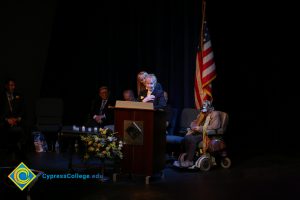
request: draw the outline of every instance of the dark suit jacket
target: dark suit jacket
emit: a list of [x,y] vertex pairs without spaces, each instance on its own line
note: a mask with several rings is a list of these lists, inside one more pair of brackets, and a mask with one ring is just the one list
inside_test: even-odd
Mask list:
[[12,111],[10,108],[9,103],[6,92],[4,92],[1,94],[0,101],[0,118],[1,122],[0,122],[2,126],[8,126],[7,120],[6,119],[11,117],[18,118],[20,117],[22,119],[21,122],[17,125],[21,125],[24,119],[24,113],[25,113],[23,96],[20,94],[16,92],[13,93],[13,100],[11,101],[11,105]]
[[[151,94],[155,96],[155,98],[153,102],[152,100],[154,108],[155,109],[164,109],[166,106],[166,101],[164,97],[164,91],[160,89],[156,86],[155,87],[152,93]],[[142,101],[147,95],[147,90],[142,90],[138,98],[138,101]]]
[[[113,107],[115,106],[115,101],[109,98],[108,99],[108,100],[102,111],[102,114],[106,114],[104,115],[107,117],[102,120],[104,122],[100,125],[103,126],[113,124],[114,124],[114,111]],[[92,103],[90,114],[90,118],[89,121],[94,121],[93,117],[94,115],[98,115],[100,114],[100,110],[102,103],[102,99],[99,97],[97,97]]]

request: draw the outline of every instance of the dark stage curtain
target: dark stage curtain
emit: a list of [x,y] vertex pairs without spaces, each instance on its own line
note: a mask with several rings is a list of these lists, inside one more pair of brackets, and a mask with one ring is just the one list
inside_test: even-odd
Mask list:
[[111,89],[112,95],[115,99],[122,99],[122,90],[133,89],[136,93],[136,76],[138,72],[143,70],[157,75],[158,80],[169,94],[169,102],[175,107],[194,107],[193,91],[195,64],[195,57],[199,35],[201,16],[201,1],[185,1],[181,0],[173,1],[125,1],[121,1],[74,2],[59,2],[49,52],[47,64],[43,81],[42,96],[53,96],[62,97],[66,105],[65,111],[67,123],[75,122],[80,123],[86,115],[90,106],[90,101],[97,93],[97,88],[101,85],[106,85]]
[[[116,0],[112,1],[58,1],[41,93],[41,97],[61,97],[65,102],[64,117],[65,124],[79,124],[85,121],[93,98],[97,95],[97,88],[101,85],[106,85],[111,89],[112,95],[115,99],[121,99],[122,91],[129,88],[136,90],[136,74],[143,70],[157,75],[158,80],[169,94],[170,104],[179,109],[186,107],[194,107],[193,87],[194,81],[196,51],[199,40],[201,16],[201,1],[195,0],[169,0],[129,1]],[[232,1],[228,2],[207,1],[207,17],[215,59],[217,72],[217,77],[213,84],[214,105],[216,109],[228,112],[230,117],[229,126],[230,133],[229,137],[230,145],[235,147],[237,154],[242,149],[250,154],[280,147],[280,151],[295,145],[295,140],[288,139],[282,144],[282,132],[292,132],[291,126],[278,126],[278,124],[290,124],[290,119],[280,116],[286,116],[286,112],[277,108],[284,102],[291,104],[294,100],[294,91],[285,85],[291,74],[287,71],[280,70],[289,66],[290,57],[283,56],[288,48],[285,41],[281,40],[286,30],[294,26],[292,22],[278,14],[283,8],[281,4],[256,4],[249,2]]]

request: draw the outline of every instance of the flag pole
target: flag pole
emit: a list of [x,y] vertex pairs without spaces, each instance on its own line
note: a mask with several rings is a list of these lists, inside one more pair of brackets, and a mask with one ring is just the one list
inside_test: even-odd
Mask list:
[[202,59],[203,57],[204,41],[204,27],[206,12],[205,14],[206,10],[206,0],[202,0],[202,14],[201,25],[200,40],[201,56]]
[[[201,58],[200,60],[198,56],[198,58],[199,60],[197,61],[202,63],[198,66],[202,66],[203,64],[203,54],[204,50],[203,52],[204,46],[204,36],[205,32],[204,27],[205,18],[206,6],[206,0],[202,0],[202,15],[201,19],[200,36],[200,40],[199,44],[200,48],[200,58]],[[203,102],[204,98],[200,93],[200,102],[199,106],[201,109]],[[202,82],[202,71],[203,70],[199,69],[200,73],[200,82]],[[202,85],[201,83],[201,89],[199,90],[203,91]]]

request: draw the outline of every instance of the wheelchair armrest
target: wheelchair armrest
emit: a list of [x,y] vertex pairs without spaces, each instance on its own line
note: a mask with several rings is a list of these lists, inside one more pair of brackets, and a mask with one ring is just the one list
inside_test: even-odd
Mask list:
[[179,130],[175,131],[174,130],[174,135],[179,136],[185,136],[187,132],[187,128],[180,128]]
[[210,129],[208,130],[207,131],[207,135],[210,136],[223,135],[223,130],[217,129]]
[[178,132],[179,134],[183,134],[187,133],[187,130],[179,130]]

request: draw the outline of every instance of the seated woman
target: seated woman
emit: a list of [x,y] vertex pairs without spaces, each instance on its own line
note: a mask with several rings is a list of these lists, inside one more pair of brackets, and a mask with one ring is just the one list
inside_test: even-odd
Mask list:
[[147,88],[141,91],[139,96],[138,97],[138,101],[145,102],[152,102],[154,107],[154,109],[164,109],[166,106],[166,100],[164,96],[164,91],[157,86],[157,79],[155,75],[153,74],[147,74],[145,78],[145,87]]

